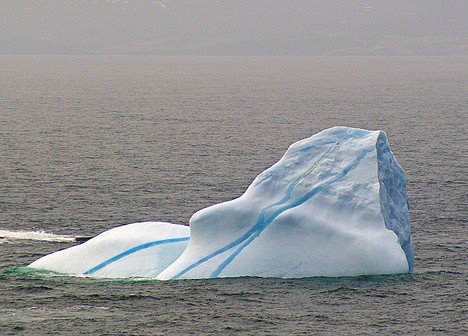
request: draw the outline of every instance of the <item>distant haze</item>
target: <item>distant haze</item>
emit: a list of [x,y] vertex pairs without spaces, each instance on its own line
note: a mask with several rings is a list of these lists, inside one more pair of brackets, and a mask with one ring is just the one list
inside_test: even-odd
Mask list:
[[238,0],[227,1],[205,0],[196,1],[140,0],[0,0],[0,54],[141,55],[468,55],[468,1],[395,0],[377,1],[320,0],[316,1]]

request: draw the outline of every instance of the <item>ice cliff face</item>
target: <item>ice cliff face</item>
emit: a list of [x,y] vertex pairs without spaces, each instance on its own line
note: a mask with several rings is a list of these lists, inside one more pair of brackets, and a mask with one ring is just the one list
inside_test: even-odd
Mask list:
[[292,145],[278,162],[258,176],[244,194],[237,199],[204,209],[193,215],[190,221],[191,238],[187,248],[177,260],[159,275],[158,279],[205,278],[243,276],[289,277],[326,276],[351,276],[365,274],[382,274],[410,272],[412,268],[413,260],[406,188],[404,173],[390,150],[385,133],[342,127],[334,127]]
[[393,231],[398,237],[398,241],[405,253],[409,267],[409,271],[412,272],[414,264],[413,259],[413,250],[409,218],[409,205],[405,177],[404,172],[391,151],[385,133],[381,132],[376,145],[378,165],[378,175],[380,187],[380,193],[381,210],[384,220],[386,228]]
[[384,132],[340,127],[334,127],[291,145],[279,162],[259,175],[242,196],[234,200],[209,207],[194,214],[190,221],[190,242],[188,227],[164,223],[136,223],[110,230],[81,245],[48,255],[31,264],[30,267],[52,270],[57,272],[110,277],[148,276],[160,279],[205,278],[251,276],[292,278],[318,276],[351,276],[367,274],[386,274],[411,272],[413,267],[413,254],[408,211],[408,200],[404,173],[391,151]]

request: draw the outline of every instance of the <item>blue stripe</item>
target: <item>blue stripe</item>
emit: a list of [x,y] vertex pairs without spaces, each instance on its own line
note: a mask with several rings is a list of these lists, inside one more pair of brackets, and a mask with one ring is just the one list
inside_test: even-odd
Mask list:
[[96,272],[117,261],[127,256],[142,250],[150,248],[155,246],[167,244],[174,243],[184,242],[189,240],[189,237],[183,237],[181,238],[174,238],[154,241],[138,245],[114,256],[101,263],[85,272],[84,271],[84,275],[91,275]]
[[270,216],[266,220],[264,219],[259,223],[257,223],[255,232],[251,234],[251,239],[249,239],[221,264],[218,267],[211,275],[211,277],[215,277],[219,276],[226,266],[230,264],[235,257],[257,237],[258,237],[263,230],[275,219],[286,210],[292,209],[296,207],[301,205],[312,198],[322,190],[338,180],[346,176],[351,170],[357,166],[360,161],[364,158],[367,152],[365,152],[357,158],[358,159],[345,169],[337,176],[329,180],[321,185],[316,187],[312,191],[301,198],[297,201],[292,204],[279,209]]
[[265,219],[265,213],[273,207],[286,203],[291,199],[295,188],[303,179],[312,173],[315,169],[330,153],[334,149],[338,147],[347,140],[353,139],[347,131],[346,134],[341,140],[335,142],[327,152],[321,156],[317,162],[308,170],[289,185],[286,191],[286,195],[280,200],[262,209],[259,214],[258,219],[254,226],[242,236],[225,246],[200,259],[179,272],[172,279],[176,279],[198,266],[215,257],[241,244],[243,244],[235,251],[223,262],[219,266],[211,275],[211,277],[217,277],[232,260],[248,245],[275,219],[283,212],[298,206],[309,200],[325,187],[326,187],[347,175],[349,171],[356,167],[360,161],[364,158],[367,152],[362,153],[351,165],[344,169],[340,174],[320,185],[291,205],[286,206],[279,209]]
[[332,146],[327,153],[321,156],[314,166],[288,186],[286,194],[282,199],[262,209],[259,214],[257,222],[250,230],[240,237],[234,241],[222,248],[221,248],[202,258],[187,267],[174,276],[173,279],[177,279],[194,268],[207,261],[235,247],[251,237],[252,234],[258,231],[258,226],[260,221],[264,221],[265,213],[270,209],[275,206],[280,205],[284,203],[289,200],[294,189],[300,181],[306,176],[311,173],[333,148]]

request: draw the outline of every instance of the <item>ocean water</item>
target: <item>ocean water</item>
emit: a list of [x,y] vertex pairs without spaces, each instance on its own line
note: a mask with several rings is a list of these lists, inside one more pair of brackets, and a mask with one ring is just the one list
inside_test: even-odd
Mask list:
[[[336,57],[90,57],[0,56],[0,238],[0,335],[88,335],[228,334],[365,335],[461,335],[468,332],[467,315],[467,202],[468,57]],[[44,254],[74,245],[73,236],[93,236],[112,227],[133,222],[156,220],[187,224],[191,214],[204,207],[238,197],[260,172],[278,160],[291,143],[334,125],[385,130],[395,155],[407,174],[415,255],[415,273],[408,275],[337,278],[279,279],[242,278],[161,282],[147,279],[109,280],[59,276],[23,268]]]

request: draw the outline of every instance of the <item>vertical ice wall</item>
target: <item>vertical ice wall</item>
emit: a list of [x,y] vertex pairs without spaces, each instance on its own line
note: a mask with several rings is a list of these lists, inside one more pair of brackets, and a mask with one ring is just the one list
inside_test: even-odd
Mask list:
[[413,259],[413,250],[409,218],[409,206],[406,183],[404,172],[397,160],[391,151],[385,132],[381,132],[378,138],[376,146],[377,150],[378,168],[378,174],[380,186],[380,195],[381,211],[387,228],[393,231],[398,236],[399,242],[405,253],[409,267],[409,271],[412,272],[414,264]]

